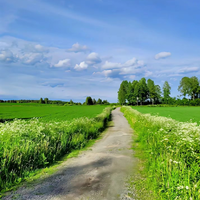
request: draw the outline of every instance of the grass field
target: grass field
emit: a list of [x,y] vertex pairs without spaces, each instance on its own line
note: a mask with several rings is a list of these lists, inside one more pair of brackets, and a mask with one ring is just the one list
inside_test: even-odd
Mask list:
[[106,106],[101,105],[91,106],[65,106],[38,104],[24,104],[10,104],[0,103],[0,119],[6,120],[9,119],[16,119],[14,118],[22,119],[26,119],[38,117],[36,118],[42,118],[43,121],[61,121],[72,120],[76,118],[85,117],[92,118],[101,113]]
[[157,197],[156,199],[171,200],[193,200],[200,199],[200,160],[200,153],[199,149],[200,139],[200,127],[193,123],[180,122],[176,120],[160,116],[153,116],[149,114],[141,114],[141,112],[146,113],[153,113],[158,112],[162,115],[168,116],[169,113],[172,118],[178,119],[181,121],[188,121],[191,117],[197,121],[199,120],[198,113],[200,109],[199,107],[162,107],[160,108],[138,107],[139,112],[127,106],[121,109],[127,119],[134,130],[137,139],[135,139],[135,149],[139,154],[135,153],[143,160],[143,165],[140,170],[142,170],[142,178],[137,180],[138,191],[142,191],[141,195],[146,190],[148,194],[153,192]]
[[38,119],[20,120],[15,120],[8,122],[0,123],[0,191],[9,189],[14,184],[18,184],[34,170],[48,166],[53,163],[62,156],[69,153],[73,150],[82,149],[87,143],[87,142],[98,137],[100,133],[104,130],[111,115],[111,107],[101,106],[48,106],[10,105],[4,106],[0,105],[1,114],[4,118],[22,118],[43,117],[42,120]]
[[169,117],[178,121],[183,122],[187,122],[191,120],[193,122],[198,122],[196,123],[200,124],[200,107],[156,107],[138,106],[133,106],[132,108],[142,113],[148,113],[152,115],[157,115],[167,117]]

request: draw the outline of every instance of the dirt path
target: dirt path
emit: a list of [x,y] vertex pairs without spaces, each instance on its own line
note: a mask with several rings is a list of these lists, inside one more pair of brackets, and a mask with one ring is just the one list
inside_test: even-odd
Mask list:
[[6,200],[10,199],[33,200],[87,200],[85,199],[94,200],[106,200],[131,199],[124,192],[124,185],[127,178],[132,171],[134,164],[133,151],[131,150],[132,130],[118,107],[117,109],[112,112],[112,117],[114,122],[114,126],[108,128],[104,137],[100,140],[89,150],[82,152],[78,157],[70,159],[62,164],[56,174],[52,175],[44,180],[39,184],[36,184],[31,187],[23,187],[9,196],[3,198]]

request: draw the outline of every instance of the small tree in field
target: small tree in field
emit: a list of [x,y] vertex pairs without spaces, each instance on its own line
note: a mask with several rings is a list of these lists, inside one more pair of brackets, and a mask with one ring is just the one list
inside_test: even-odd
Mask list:
[[44,101],[45,104],[48,104],[49,102],[48,98],[45,98]]
[[40,98],[39,103],[42,104],[44,103],[43,98]]
[[100,98],[97,100],[97,104],[102,104],[102,100]]
[[71,100],[70,99],[70,104],[73,105],[75,103]]
[[94,97],[93,101],[93,105],[96,105],[96,101]]
[[91,97],[90,96],[86,98],[85,104],[88,105],[93,105],[93,102]]

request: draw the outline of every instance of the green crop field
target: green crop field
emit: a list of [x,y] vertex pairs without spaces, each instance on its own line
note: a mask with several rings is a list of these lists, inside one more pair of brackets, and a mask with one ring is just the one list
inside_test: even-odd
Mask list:
[[167,117],[169,117],[178,121],[183,122],[189,122],[187,121],[198,122],[196,123],[200,124],[200,107],[156,107],[138,106],[133,106],[132,108],[142,113],[149,113],[152,115],[157,115]]
[[[66,106],[44,105],[39,106],[38,104],[0,104],[0,114],[2,119],[11,119],[18,118],[21,120],[12,120],[4,123],[0,123],[0,199],[1,197],[1,190],[5,190],[9,188],[14,184],[20,183],[24,178],[28,176],[31,171],[48,166],[53,163],[62,156],[76,149],[80,149],[85,146],[87,142],[98,137],[100,133],[104,130],[111,115],[111,107],[105,106]],[[34,117],[41,117],[41,119],[33,118]]]
[[102,105],[90,106],[65,106],[38,104],[29,103],[25,104],[10,104],[0,103],[0,119],[6,120],[9,119],[16,119],[14,118],[23,119],[35,118],[40,118],[44,121],[62,121],[71,120],[76,118],[85,117],[92,118],[101,113],[106,106]]

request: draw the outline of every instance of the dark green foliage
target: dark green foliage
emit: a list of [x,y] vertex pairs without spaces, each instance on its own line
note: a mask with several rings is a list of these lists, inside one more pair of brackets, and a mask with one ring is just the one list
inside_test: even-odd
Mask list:
[[97,100],[97,104],[102,104],[102,100],[100,98]]
[[49,102],[48,98],[45,98],[44,101],[45,104],[48,104]]
[[97,103],[94,97],[93,101],[93,105],[96,105]]
[[45,103],[44,102],[43,98],[40,98],[39,103],[41,104]]
[[85,104],[88,105],[93,105],[93,101],[91,97],[90,96],[86,98]]
[[122,103],[122,105],[126,103],[126,98],[128,91],[129,84],[128,81],[122,81],[122,82],[119,89],[118,94],[118,100],[121,105]]

